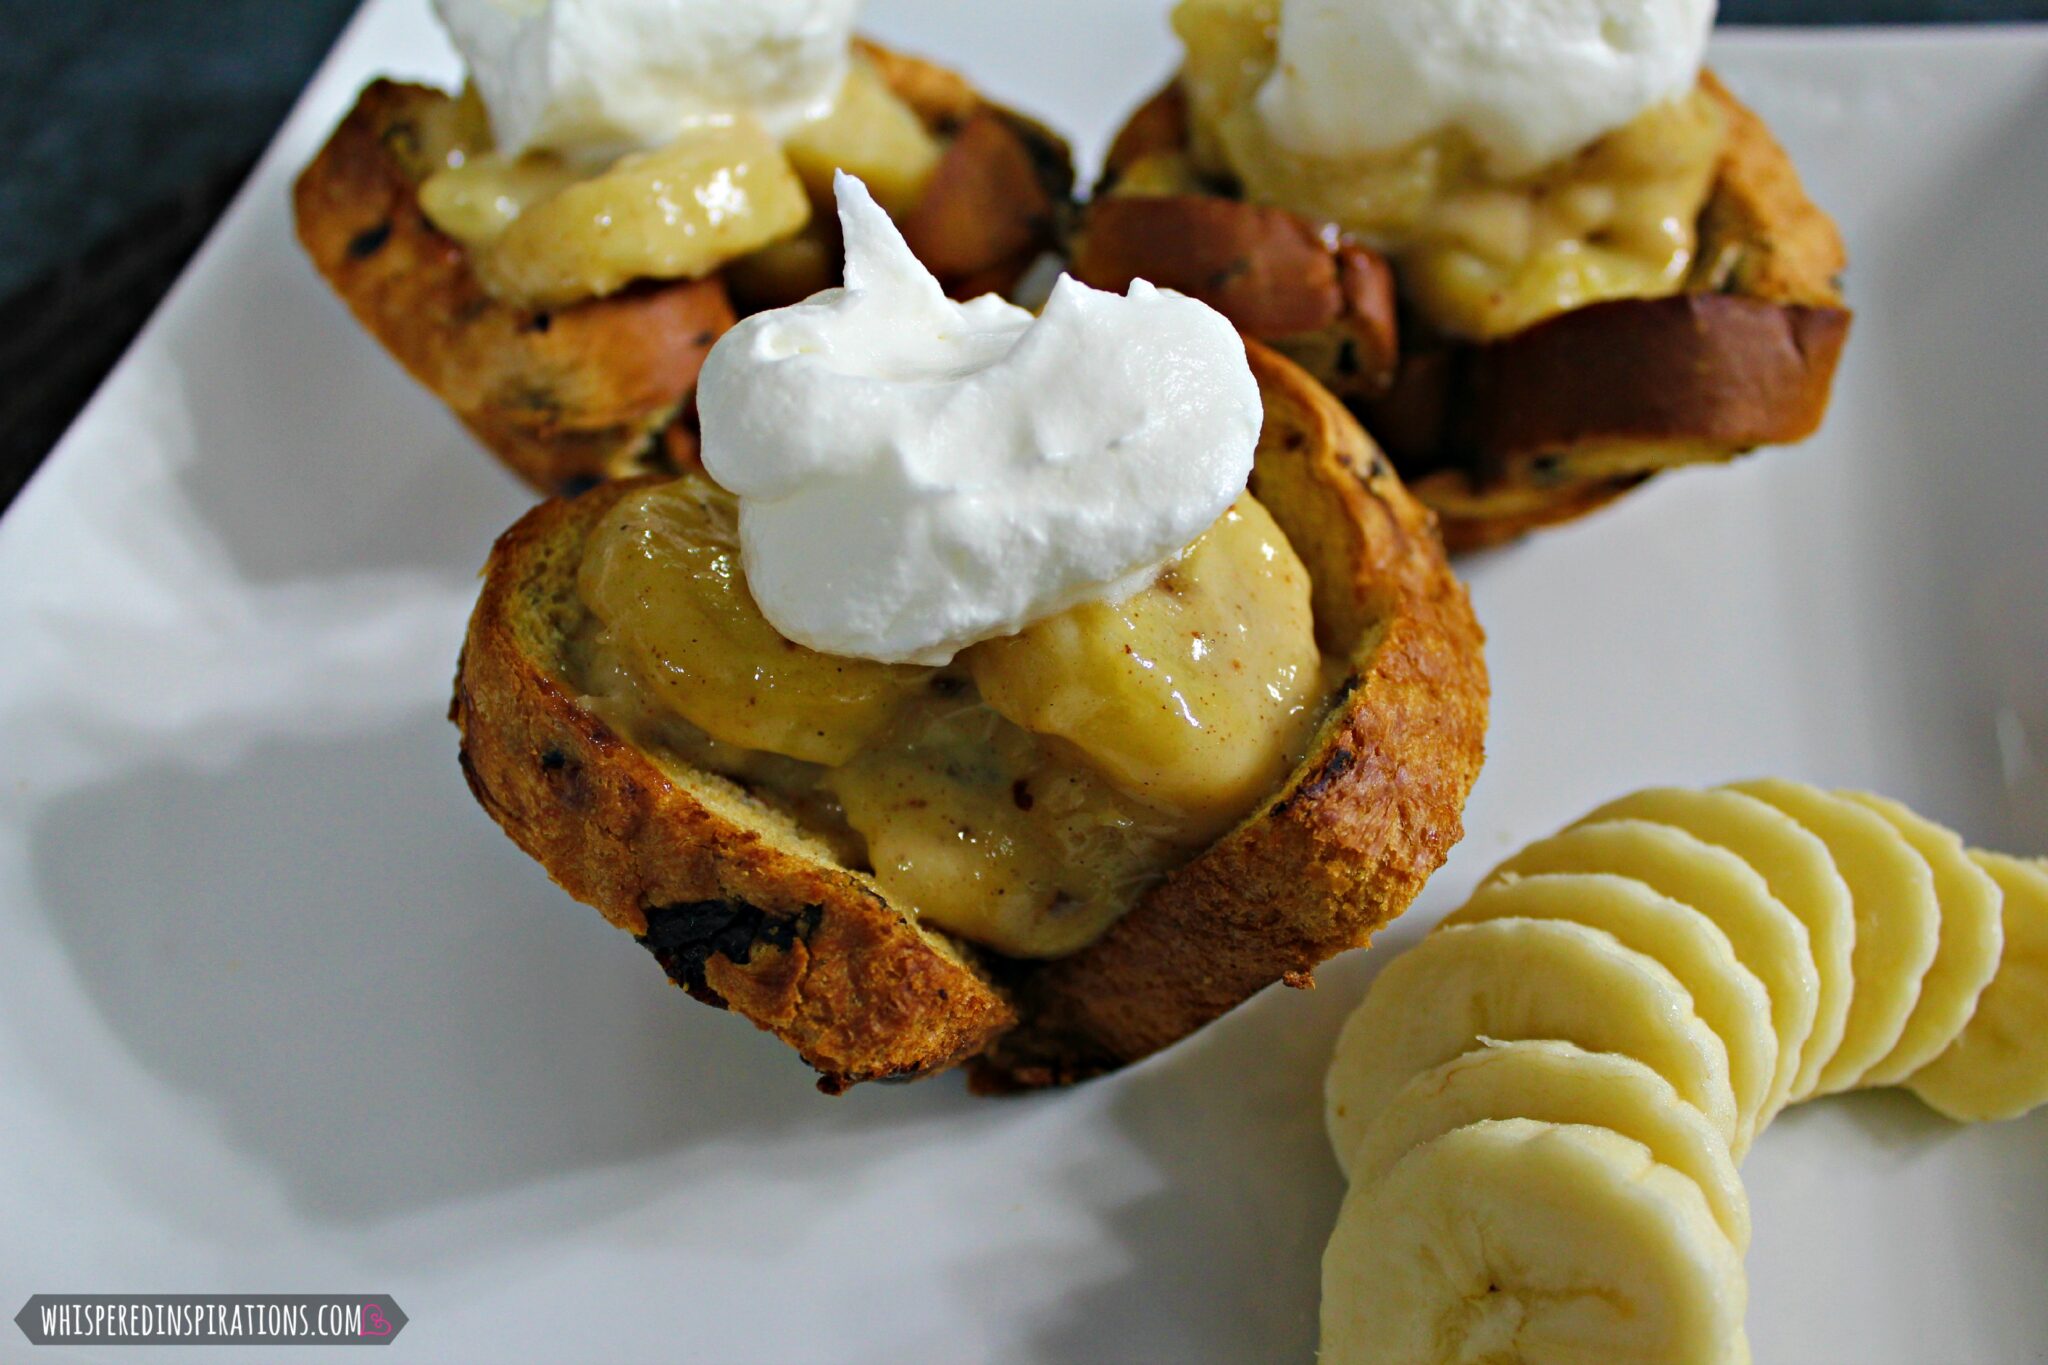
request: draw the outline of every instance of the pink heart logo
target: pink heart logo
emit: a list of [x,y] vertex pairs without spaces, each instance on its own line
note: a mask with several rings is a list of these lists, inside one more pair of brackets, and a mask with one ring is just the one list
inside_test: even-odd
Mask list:
[[395,1330],[383,1314],[379,1306],[372,1304],[365,1304],[363,1312],[363,1317],[359,1334],[366,1337],[384,1337],[391,1336]]

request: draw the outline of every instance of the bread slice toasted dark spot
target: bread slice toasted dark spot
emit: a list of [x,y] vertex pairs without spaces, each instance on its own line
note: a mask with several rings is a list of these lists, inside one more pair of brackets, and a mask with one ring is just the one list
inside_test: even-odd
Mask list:
[[578,498],[544,502],[508,531],[494,548],[460,663],[451,715],[462,734],[461,761],[472,790],[487,812],[573,896],[594,906],[648,948],[677,983],[701,1000],[742,1013],[791,1044],[831,1087],[943,1069],[978,1051],[1016,1020],[1013,1009],[975,954],[921,928],[886,903],[868,878],[844,869],[786,818],[722,777],[664,762],[631,743],[579,703],[573,654],[588,617],[575,587],[585,542],[602,517],[647,479],[609,483]]

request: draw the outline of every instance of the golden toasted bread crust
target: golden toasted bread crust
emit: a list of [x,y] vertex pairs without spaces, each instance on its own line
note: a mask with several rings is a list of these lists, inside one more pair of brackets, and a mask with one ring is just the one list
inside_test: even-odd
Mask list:
[[874,65],[882,80],[932,128],[943,133],[952,131],[983,110],[994,107],[959,73],[923,58],[897,51],[858,36],[853,44],[859,55]]
[[[695,455],[689,404],[706,353],[735,319],[722,279],[640,283],[617,295],[544,311],[511,306],[484,291],[462,246],[433,226],[420,209],[412,149],[423,144],[422,126],[444,110],[452,97],[440,90],[382,80],[372,83],[295,185],[296,230],[317,268],[369,331],[522,479],[544,493],[575,491],[604,480],[689,465]],[[987,103],[959,76],[917,58],[861,42],[860,49],[930,127],[967,145],[951,145],[912,224],[922,245],[947,249],[954,271],[941,276],[954,289],[1008,288],[1035,256],[1052,245],[1073,177],[1064,144],[1038,124]]]
[[1777,303],[1735,294],[1684,293],[1666,298],[1595,304],[1563,314],[1489,346],[1470,348],[1457,358],[1459,377],[1427,446],[1398,440],[1387,412],[1399,395],[1374,408],[1391,450],[1452,461],[1415,478],[1416,492],[1439,511],[1451,551],[1457,554],[1594,511],[1666,467],[1724,460],[1762,445],[1793,443],[1811,435],[1822,422],[1850,321],[1846,309]]
[[478,437],[527,482],[548,492],[631,472],[691,394],[704,354],[734,319],[724,288],[716,279],[640,287],[620,295],[547,312],[514,308],[486,294],[470,266],[466,251],[427,221],[400,150],[420,140],[420,124],[450,98],[438,90],[381,80],[367,87],[357,104],[296,183],[295,206],[299,237],[318,268],[362,323],[421,383],[442,398]]
[[[1760,119],[1708,71],[1701,88],[1724,109],[1728,133],[1714,187],[1698,221],[1698,249],[1686,292],[1673,298],[1612,301],[1575,310],[1493,343],[1417,349],[1405,354],[1384,394],[1332,366],[1347,352],[1325,346],[1294,350],[1338,393],[1358,403],[1368,425],[1407,473],[1412,491],[1439,514],[1444,540],[1454,554],[1487,546],[1603,508],[1662,468],[1731,458],[1757,446],[1804,440],[1822,421],[1851,320],[1838,288],[1846,256],[1835,223],[1806,196],[1794,166]],[[1329,291],[1320,271],[1282,263],[1302,256],[1291,244],[1283,252],[1266,247],[1267,269],[1231,271],[1235,292],[1256,294],[1258,307],[1237,306],[1228,293],[1209,298],[1251,335],[1278,339],[1270,319],[1304,312]],[[1108,181],[1135,160],[1186,145],[1186,103],[1172,84],[1135,113],[1113,145]],[[1177,278],[1191,253],[1186,243],[1153,247],[1158,231],[1114,233],[1103,242],[1085,225],[1074,247],[1081,267],[1111,246],[1115,271]],[[1113,229],[1141,213],[1114,199],[1102,201]],[[1235,238],[1249,250],[1261,244],[1241,228]],[[1148,213],[1157,218],[1172,201],[1160,199]],[[1156,253],[1156,265],[1130,258]]]
[[[1424,480],[1440,510],[1438,514],[1448,554],[1457,557],[1508,544],[1532,532],[1567,523],[1607,507],[1647,481],[1649,474],[1637,474],[1573,484],[1561,491],[1529,490],[1518,501],[1501,495],[1472,495],[1469,478],[1431,476]],[[1461,515],[1460,507],[1471,508]]]
[[1692,287],[1732,293],[1783,304],[1832,309],[1842,305],[1841,277],[1847,266],[1846,251],[1836,223],[1807,196],[1794,164],[1760,117],[1737,99],[1711,70],[1702,72],[1701,86],[1724,110],[1728,138],[1713,193],[1699,220],[1698,262]]
[[1185,1035],[1278,979],[1304,986],[1317,963],[1358,944],[1407,905],[1460,834],[1460,810],[1481,763],[1487,699],[1481,633],[1437,541],[1429,513],[1409,496],[1345,409],[1293,364],[1253,345],[1268,418],[1253,486],[1311,569],[1318,633],[1354,670],[1305,761],[1268,805],[1154,891],[1100,942],[1068,959],[1042,964],[995,960],[918,929],[872,886],[719,778],[657,764],[577,703],[570,646],[586,620],[574,583],[584,540],[633,482],[542,505],[506,534],[493,552],[458,672],[453,718],[462,732],[463,764],[480,802],[565,889],[641,939],[694,995],[733,1008],[796,1046],[832,1091],[861,1080],[934,1071],[976,1053],[974,1083],[985,1092],[1071,1082],[1138,1058]]
[[972,955],[922,931],[886,903],[868,880],[835,866],[789,836],[772,814],[715,777],[666,770],[578,703],[569,662],[570,639],[581,613],[574,582],[585,542],[597,521],[641,481],[626,481],[536,507],[500,539],[492,553],[459,666],[451,717],[460,730],[462,767],[479,802],[560,885],[646,945],[673,979],[701,1001],[732,1008],[792,1045],[832,1091],[863,1080],[918,1075],[949,1067],[981,1048],[1016,1020],[1011,1007]]

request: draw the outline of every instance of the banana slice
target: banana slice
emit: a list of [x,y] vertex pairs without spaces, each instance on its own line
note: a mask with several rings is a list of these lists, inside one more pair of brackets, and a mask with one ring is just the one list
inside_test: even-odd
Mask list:
[[1737,1116],[1724,1044],[1699,1018],[1683,985],[1656,960],[1622,946],[1611,934],[1565,921],[1505,919],[1439,929],[1388,965],[1340,1034],[1325,1084],[1325,1115],[1332,1146],[1341,1163],[1357,1150],[1366,1128],[1408,1080],[1469,1050],[1483,1039],[1560,1039],[1590,1050],[1631,1055],[1666,1077],[1687,1102],[1699,1108],[1725,1142],[1733,1138]]
[[1996,975],[1978,1000],[1976,1011],[1955,1041],[1937,1059],[1906,1080],[1906,1087],[1934,1109],[1961,1122],[2013,1119],[2048,1101],[2048,863],[1973,850],[1969,857],[1995,881],[2003,893],[2003,955]]
[[1920,995],[1921,985],[1938,948],[1939,910],[1930,866],[1892,825],[1870,809],[1807,785],[1776,778],[1732,784],[1728,788],[1760,799],[1791,816],[1826,843],[1852,896],[1857,931],[1852,957],[1853,993],[1842,1041],[1809,1090],[1794,1092],[1794,1100],[1852,1089],[1872,1067],[1882,1062],[1899,1042]]
[[1489,880],[1546,873],[1609,873],[1641,881],[1657,892],[1696,909],[1724,930],[1740,962],[1758,977],[1769,995],[1773,1028],[1778,1038],[1778,1061],[1765,1114],[1776,1113],[1796,1077],[1797,1060],[1813,1028],[1820,988],[1806,927],[1772,896],[1763,878],[1737,855],[1672,827],[1639,820],[1619,820],[1577,826],[1528,847],[1495,870]]
[[578,581],[581,596],[605,627],[602,642],[647,693],[720,743],[826,765],[843,765],[867,749],[929,692],[936,670],[829,655],[792,644],[767,621],[747,587],[739,541],[737,500],[699,473],[628,494],[587,543]]
[[1742,1325],[1747,1291],[1740,1258],[1694,1182],[1655,1161],[1645,1145],[1600,1128],[1516,1119],[1478,1123],[1449,1132],[1406,1156],[1380,1181],[1352,1187],[1324,1256],[1320,1362],[1324,1365],[1466,1361],[1569,1362],[1654,1361],[1664,1365],[1721,1365],[1747,1358]]
[[1746,1196],[1727,1146],[1696,1108],[1684,1102],[1669,1082],[1641,1062],[1621,1054],[1589,1052],[1568,1043],[1547,1040],[1483,1041],[1481,1046],[1409,1081],[1368,1129],[1348,1168],[1353,1182],[1374,1183],[1410,1151],[1454,1129],[1482,1120],[1521,1118],[1610,1129],[1647,1147],[1656,1161],[1692,1179],[1699,1186],[1718,1224],[1739,1251],[1747,1249],[1752,1231]]
[[471,262],[492,294],[534,306],[549,307],[609,295],[637,279],[699,279],[736,259],[802,230],[812,217],[811,201],[777,141],[750,118],[692,128],[664,147],[624,156],[601,174],[573,180],[527,206],[486,244],[471,251]]
[[1845,791],[1836,794],[1873,810],[1893,826],[1930,866],[1939,916],[1936,954],[1922,982],[1920,996],[1897,1044],[1883,1060],[1865,1072],[1859,1083],[1866,1087],[1895,1085],[1938,1057],[1965,1028],[1981,994],[1998,970],[2002,946],[2002,897],[1997,883],[1967,855],[1958,834],[1922,817],[1896,801],[1871,794]]
[[824,116],[802,125],[784,141],[785,154],[817,206],[829,213],[835,202],[834,173],[842,169],[860,178],[890,216],[900,223],[916,208],[945,150],[919,116],[890,86],[871,61],[856,55],[835,104]]
[[1734,791],[1661,788],[1636,792],[1597,809],[1579,824],[1635,818],[1669,825],[1737,854],[1763,877],[1773,896],[1806,926],[1819,980],[1813,1031],[1796,1057],[1797,1068],[1789,1090],[1779,1101],[1811,1091],[1823,1067],[1840,1045],[1853,993],[1852,956],[1855,939],[1855,917],[1850,892],[1824,843],[1787,814],[1753,797]]
[[1445,923],[1477,923],[1509,917],[1573,921],[1611,934],[1623,945],[1665,965],[1691,995],[1696,1013],[1726,1044],[1738,1119],[1732,1154],[1738,1159],[1749,1146],[1770,1097],[1778,1055],[1769,997],[1757,977],[1739,962],[1725,932],[1689,906],[1659,894],[1640,882],[1607,874],[1545,874],[1489,884]]

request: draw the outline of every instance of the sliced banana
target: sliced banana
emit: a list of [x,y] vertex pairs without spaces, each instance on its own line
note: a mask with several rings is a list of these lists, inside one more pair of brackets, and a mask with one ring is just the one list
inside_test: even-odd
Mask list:
[[1969,856],[1997,883],[2003,895],[2003,953],[1996,975],[1978,999],[1976,1010],[1963,1031],[1939,1057],[1904,1081],[1906,1087],[1939,1112],[1963,1122],[2013,1119],[2048,1101],[2048,861],[2030,860],[1973,850]]
[[1654,1361],[1664,1365],[1723,1365],[1746,1358],[1742,1327],[1747,1292],[1739,1253],[1716,1222],[1698,1185],[1656,1161],[1646,1146],[1601,1128],[1517,1120],[1480,1122],[1445,1134],[1406,1156],[1378,1181],[1352,1187],[1324,1257],[1320,1360],[1325,1365],[1365,1365],[1369,1362],[1561,1362]]
[[785,140],[784,151],[820,210],[829,212],[835,202],[834,173],[842,169],[860,178],[891,217],[901,222],[917,205],[943,155],[943,147],[912,108],[898,96],[870,61],[856,56],[835,104],[826,115],[801,126]]
[[1281,782],[1319,715],[1313,701],[1322,683],[1309,574],[1275,520],[1255,498],[1245,493],[1155,581],[1114,601],[1089,601],[967,650],[959,658],[990,708],[1028,731],[1055,737],[1121,790],[1186,819],[1204,842],[1222,835]]
[[1657,893],[1639,881],[1607,874],[1543,874],[1487,884],[1445,923],[1477,923],[1509,917],[1571,921],[1610,933],[1625,947],[1647,955],[1665,966],[1690,993],[1696,1013],[1725,1043],[1739,1121],[1733,1147],[1737,1160],[1747,1150],[1770,1098],[1778,1054],[1769,996],[1756,976],[1740,963],[1724,930],[1687,905]]
[[1506,919],[1439,929],[1387,966],[1340,1034],[1325,1083],[1325,1116],[1332,1147],[1341,1163],[1356,1151],[1367,1127],[1408,1080],[1469,1050],[1483,1039],[1557,1039],[1594,1051],[1623,1053],[1644,1062],[1666,1078],[1687,1102],[1699,1108],[1724,1141],[1732,1140],[1738,1125],[1725,1045],[1696,1014],[1690,995],[1671,972],[1653,959],[1624,947],[1611,934],[1567,921]]
[[1819,980],[1813,1030],[1797,1057],[1797,1068],[1789,1090],[1778,1102],[1811,1091],[1821,1071],[1840,1045],[1853,993],[1852,956],[1855,939],[1854,903],[1825,843],[1781,810],[1737,791],[1660,788],[1638,792],[1605,805],[1583,819],[1580,824],[1633,818],[1669,825],[1733,852],[1761,875],[1775,898],[1806,926]]
[[492,294],[534,306],[549,307],[609,295],[635,280],[701,278],[736,259],[802,230],[812,217],[811,201],[776,140],[750,118],[693,128],[665,147],[624,156],[601,174],[575,180],[525,206],[488,243],[472,251],[470,261]]
[[581,597],[605,627],[603,639],[646,693],[721,743],[827,765],[844,764],[869,747],[930,691],[935,670],[826,654],[792,644],[767,621],[747,587],[739,541],[737,500],[699,473],[629,493],[587,543],[578,578]]
[[1819,990],[1818,975],[1805,926],[1773,896],[1761,876],[1737,855],[1670,826],[1639,820],[1617,820],[1577,826],[1529,846],[1497,869],[1489,880],[1546,873],[1607,873],[1637,879],[1662,894],[1694,908],[1724,930],[1740,962],[1757,976],[1767,991],[1780,1054],[1765,1113],[1776,1113],[1796,1077],[1797,1059],[1813,1029]]
[[1733,784],[1729,788],[1758,798],[1791,816],[1826,843],[1851,894],[1857,921],[1852,962],[1854,989],[1842,1041],[1809,1090],[1794,1092],[1794,1100],[1854,1088],[1872,1067],[1882,1062],[1899,1042],[1920,995],[1921,984],[1937,952],[1939,916],[1933,877],[1928,864],[1890,823],[1870,809],[1804,784],[1774,778]]
[[1700,1188],[1718,1224],[1738,1250],[1746,1250],[1752,1233],[1746,1196],[1727,1146],[1697,1109],[1684,1101],[1670,1083],[1643,1063],[1621,1054],[1589,1052],[1568,1043],[1547,1040],[1483,1041],[1479,1047],[1409,1081],[1368,1129],[1348,1168],[1352,1181],[1362,1184],[1376,1181],[1412,1150],[1456,1128],[1484,1120],[1515,1118],[1606,1128],[1646,1146],[1656,1161],[1692,1179]]
[[1939,1056],[1967,1025],[1981,994],[1998,970],[2002,945],[2002,897],[1997,883],[1967,855],[1958,834],[1922,817],[1896,801],[1868,793],[1840,792],[1840,796],[1872,809],[1894,827],[1930,866],[1939,916],[1936,954],[1922,981],[1920,996],[1897,1044],[1885,1058],[1865,1072],[1859,1084],[1866,1087],[1895,1085]]

